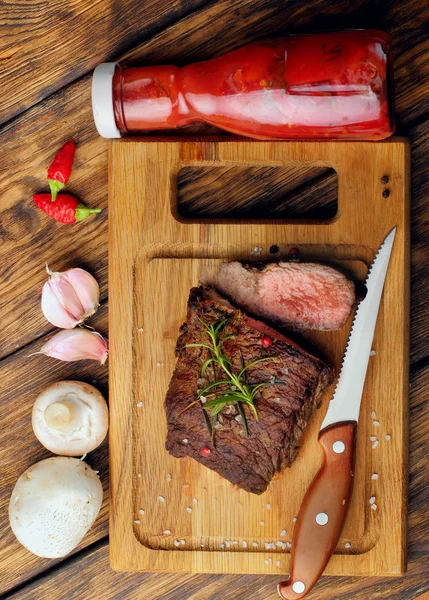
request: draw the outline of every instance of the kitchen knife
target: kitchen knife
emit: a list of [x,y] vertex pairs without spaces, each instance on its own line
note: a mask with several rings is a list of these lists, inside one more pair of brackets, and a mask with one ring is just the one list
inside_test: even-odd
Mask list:
[[337,385],[320,430],[318,439],[324,450],[324,463],[312,482],[305,496],[299,512],[293,533],[292,543],[290,576],[288,581],[278,584],[279,595],[286,600],[297,600],[306,596],[319,579],[337,545],[346,517],[353,484],[355,435],[366,374],[381,297],[396,232],[395,227],[381,245],[370,268],[366,281],[367,295],[357,308],[349,336]]

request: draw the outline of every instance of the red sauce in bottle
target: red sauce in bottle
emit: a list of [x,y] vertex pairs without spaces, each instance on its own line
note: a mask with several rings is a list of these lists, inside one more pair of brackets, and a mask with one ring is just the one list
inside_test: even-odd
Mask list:
[[117,127],[123,133],[177,128],[198,121],[211,124],[230,132],[261,139],[279,138],[288,139],[382,139],[392,135],[394,128],[391,82],[391,58],[389,37],[385,32],[370,30],[290,36],[279,40],[255,43],[209,61],[189,65],[182,68],[171,66],[141,67],[116,67],[113,79],[113,109]]

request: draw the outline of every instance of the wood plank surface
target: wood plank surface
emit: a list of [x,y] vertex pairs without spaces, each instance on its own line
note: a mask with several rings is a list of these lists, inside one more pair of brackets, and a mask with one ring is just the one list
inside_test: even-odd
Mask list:
[[[412,139],[412,333],[411,358],[417,369],[426,368],[429,354],[429,306],[426,299],[429,280],[427,262],[429,198],[428,181],[429,126],[428,119],[429,70],[427,28],[429,5],[421,0],[359,0],[355,2],[315,0],[302,4],[293,0],[226,0],[170,2],[92,2],[79,0],[58,0],[53,3],[11,0],[0,7],[1,120],[12,119],[0,131],[2,147],[0,178],[0,251],[3,261],[0,270],[0,357],[8,356],[51,330],[40,314],[38,293],[44,279],[43,266],[46,260],[57,269],[80,264],[93,272],[101,282],[103,300],[107,298],[107,230],[105,213],[74,227],[58,226],[32,207],[31,195],[45,187],[46,168],[61,143],[74,134],[79,146],[70,187],[89,205],[107,207],[107,144],[97,136],[92,121],[90,105],[90,76],[84,76],[97,62],[117,58],[125,52],[130,61],[150,63],[196,60],[211,57],[255,39],[302,29],[375,26],[387,29],[392,35],[395,63],[398,132]],[[20,367],[21,379],[12,378],[15,359],[11,357],[2,385],[2,424],[8,433],[20,420],[22,396],[29,407],[40,362],[29,363],[27,371]],[[76,599],[86,599],[85,585],[94,594],[104,586],[100,578],[107,577],[107,558],[100,568],[93,560],[85,573],[85,560],[74,570],[70,561],[63,573],[57,597],[67,598],[84,574]],[[5,590],[52,565],[52,561],[37,561],[15,543],[8,531],[10,548]],[[32,462],[42,457],[39,446],[31,445],[28,427],[24,432],[25,443],[17,436],[7,478],[9,491],[18,475]],[[425,511],[411,512],[410,555],[421,566],[428,562],[427,532],[429,528]],[[425,462],[420,460],[420,472],[414,471],[411,500],[424,506]],[[391,581],[365,584],[365,599],[388,597]],[[93,372],[92,365],[56,365],[57,378]],[[393,600],[412,600],[425,589],[424,583],[414,594],[407,576],[403,583],[403,595],[398,581]],[[129,594],[120,582],[128,580],[108,572],[115,599]],[[168,593],[170,598],[196,593],[204,577],[194,586],[189,582]],[[239,599],[243,589],[253,594],[252,583],[242,589],[240,577],[237,584],[229,583],[224,593]],[[352,597],[357,599],[364,582],[360,579],[341,583]],[[34,583],[25,597],[37,600],[46,598],[44,587]],[[420,440],[427,438],[427,425],[416,412],[413,421],[418,423]],[[414,393],[428,399],[427,389],[414,387]],[[50,577],[50,593],[58,582],[54,570]],[[157,598],[148,586],[141,597]],[[102,536],[106,530],[104,513],[100,520]],[[137,575],[130,590],[137,589],[141,575]],[[67,568],[74,572],[68,589]],[[7,498],[2,497],[1,512],[6,510]],[[13,392],[14,385],[19,385],[20,395]],[[413,455],[420,449],[412,442]],[[155,577],[150,584],[158,591]],[[15,558],[17,571],[11,575]],[[14,598],[24,597],[21,589]],[[417,575],[412,563],[411,576]],[[424,442],[420,448],[427,454]]]
[[[377,353],[368,372],[359,423],[353,500],[341,541],[326,570],[331,574],[400,575],[405,569],[405,519],[408,387],[409,221],[409,145],[398,137],[385,142],[281,142],[184,140],[169,141],[114,141],[109,152],[109,244],[110,335],[112,340],[109,373],[112,429],[110,439],[111,513],[110,544],[113,569],[124,570],[166,570],[217,573],[275,573],[277,568],[288,569],[289,555],[275,546],[283,529],[288,543],[300,501],[321,463],[321,450],[316,438],[329,398],[310,424],[295,466],[273,479],[268,491],[259,497],[235,488],[195,461],[173,459],[165,451],[166,426],[164,399],[175,363],[174,350],[179,329],[183,321],[190,288],[197,285],[204,271],[216,272],[222,260],[266,260],[274,243],[286,257],[290,247],[311,247],[315,258],[370,262],[384,237],[396,226],[396,236],[373,345]],[[229,178],[232,167],[242,171],[235,176],[250,185],[253,177],[260,181],[260,169],[278,166],[286,170],[290,166],[332,166],[338,174],[339,218],[324,223],[252,221],[194,220],[187,222],[175,218],[177,194],[171,183],[183,165],[200,173],[204,166],[223,169]],[[351,322],[340,332],[307,336],[337,370],[340,366]],[[381,182],[383,175],[389,176],[390,196],[386,203]],[[372,451],[371,435],[379,434],[379,449]],[[371,412],[375,411],[381,428],[375,432]],[[371,510],[369,498],[376,495],[378,511]],[[372,472],[379,473],[379,483],[371,480]],[[225,540],[236,541],[230,551]],[[355,210],[355,198],[359,198],[360,210]],[[183,539],[180,551],[173,545]],[[346,542],[352,543],[350,552],[345,550]],[[255,244],[260,248],[257,258],[254,254]],[[268,501],[272,508],[268,514],[265,508]],[[130,212],[121,211],[125,202]]]
[[131,0],[119,3],[107,3],[103,0],[61,0],[53,2],[41,2],[37,0],[28,0],[24,3],[17,0],[0,3],[0,87],[8,91],[0,95],[0,123],[7,121],[93,69],[98,63],[113,60],[146,37],[176,21],[202,4],[206,0],[170,0],[166,2]]
[[[277,598],[275,587],[283,576],[250,576],[194,575],[175,573],[116,573],[110,569],[107,542],[98,547],[84,551],[76,560],[65,564],[7,597],[7,600],[110,600],[273,600]],[[427,532],[429,528],[429,518],[427,507],[429,500],[429,489],[427,485],[427,456],[429,452],[429,437],[426,432],[429,419],[429,370],[423,367],[411,377],[410,418],[410,486],[409,511],[409,562],[407,574],[401,578],[367,578],[323,577],[308,598],[314,600],[425,600],[429,594],[429,572]]]

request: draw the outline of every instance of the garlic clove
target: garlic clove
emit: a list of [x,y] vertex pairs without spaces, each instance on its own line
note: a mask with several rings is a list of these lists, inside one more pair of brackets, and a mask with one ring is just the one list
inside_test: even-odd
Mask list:
[[74,290],[85,312],[83,319],[95,313],[99,305],[99,285],[93,276],[85,270],[79,268],[75,268],[64,272],[67,280]]
[[61,331],[56,334],[43,345],[39,352],[53,358],[67,362],[81,360],[95,360],[103,364],[106,362],[108,354],[108,341],[98,333],[82,329],[74,329]]
[[53,291],[48,280],[44,285],[42,291],[41,305],[42,311],[46,319],[55,326],[66,329],[71,329],[80,323],[80,317],[76,318],[75,316],[66,310]]
[[42,310],[47,320],[58,327],[70,329],[81,323],[88,317],[95,313],[99,305],[99,286],[94,277],[84,270],[79,268],[70,269],[64,272],[52,272],[47,265],[46,269],[50,277],[43,287],[42,292]]

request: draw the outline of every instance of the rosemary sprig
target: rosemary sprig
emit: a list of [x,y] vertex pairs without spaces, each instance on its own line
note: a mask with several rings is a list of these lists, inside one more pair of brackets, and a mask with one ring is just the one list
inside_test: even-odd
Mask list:
[[[209,358],[202,364],[201,376],[204,376],[209,365],[218,365],[225,374],[225,378],[212,382],[199,392],[197,396],[197,401],[203,396],[216,396],[218,386],[225,386],[220,395],[205,404],[202,409],[209,411],[212,417],[216,416],[228,403],[235,403],[242,408],[241,402],[247,404],[250,408],[256,420],[258,420],[258,414],[255,405],[255,397],[260,388],[270,383],[264,382],[253,385],[246,384],[246,371],[255,365],[272,359],[275,357],[267,357],[256,360],[242,367],[238,374],[232,372],[232,362],[222,351],[223,343],[235,336],[229,335],[219,338],[222,330],[229,319],[225,319],[218,323],[209,325],[199,318],[211,343],[188,344],[187,347],[196,347],[205,348],[209,354]],[[246,430],[248,423],[243,423]],[[240,410],[240,415],[244,411]]]

